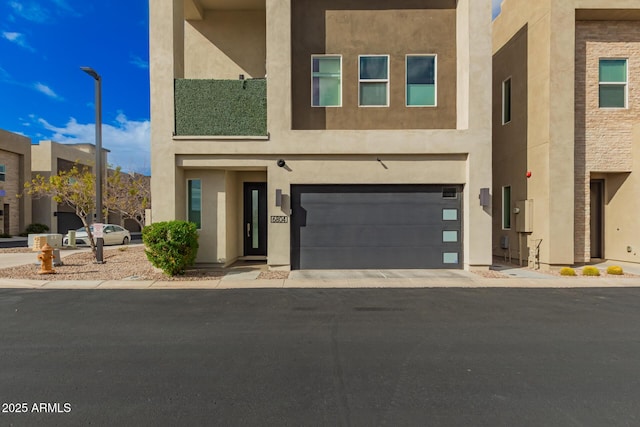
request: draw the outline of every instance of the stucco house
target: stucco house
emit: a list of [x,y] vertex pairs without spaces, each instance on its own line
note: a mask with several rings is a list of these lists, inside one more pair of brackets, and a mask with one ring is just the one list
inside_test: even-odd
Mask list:
[[[37,175],[48,177],[57,174],[61,171],[68,171],[76,164],[87,166],[92,169],[95,164],[95,145],[87,143],[64,144],[48,140],[44,140],[32,146],[31,167],[33,178]],[[82,227],[82,223],[75,213],[74,209],[67,205],[58,203],[50,197],[33,198],[33,222],[47,225],[51,233],[65,234],[71,229]],[[109,150],[103,148],[103,163],[106,167]]]
[[11,235],[17,235],[25,230],[26,226],[31,223],[31,198],[27,195],[18,198],[17,195],[22,194],[24,183],[29,181],[31,176],[31,140],[23,136],[0,129],[0,234]]
[[523,264],[548,269],[563,265],[582,264],[599,259],[640,262],[640,109],[640,6],[637,0],[574,0],[552,1],[504,0],[501,13],[493,23],[493,254],[521,260]]
[[487,268],[491,263],[491,1],[487,0],[172,0],[150,0],[150,28],[152,215],[153,222],[178,219],[196,222],[201,237],[197,262],[229,265],[239,259],[264,259],[271,268],[290,269],[393,268]]

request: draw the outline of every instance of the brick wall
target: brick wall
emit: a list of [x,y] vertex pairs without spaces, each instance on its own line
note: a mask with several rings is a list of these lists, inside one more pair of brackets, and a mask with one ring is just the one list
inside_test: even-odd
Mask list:
[[[575,256],[575,262],[589,262],[591,253],[590,242],[590,178],[592,173],[630,172],[632,167],[632,128],[634,123],[640,122],[640,86],[637,82],[640,77],[640,23],[636,21],[577,21],[576,25],[575,86]],[[599,58],[628,58],[627,78],[628,84],[628,96],[627,109],[599,109]]]
[[[4,210],[4,205],[9,203],[10,207],[9,223],[10,225],[9,233],[13,235],[19,234],[22,230],[20,230],[20,214],[19,201],[15,196],[22,190],[19,185],[20,180],[19,171],[19,161],[20,157],[18,154],[0,150],[0,164],[5,166],[6,175],[4,183],[0,181],[0,188],[6,192],[5,196],[0,198],[0,210]],[[0,233],[4,232],[4,216],[0,221]]]

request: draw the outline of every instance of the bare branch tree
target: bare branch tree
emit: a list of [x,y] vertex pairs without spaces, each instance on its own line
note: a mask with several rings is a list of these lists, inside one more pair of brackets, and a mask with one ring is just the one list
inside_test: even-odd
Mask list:
[[130,174],[122,172],[121,168],[118,167],[114,170],[110,171],[107,181],[107,185],[105,203],[105,207],[111,211],[120,214],[122,219],[131,219],[137,222],[142,230],[145,224],[145,212],[150,206],[151,197],[150,192],[150,177],[135,173]]

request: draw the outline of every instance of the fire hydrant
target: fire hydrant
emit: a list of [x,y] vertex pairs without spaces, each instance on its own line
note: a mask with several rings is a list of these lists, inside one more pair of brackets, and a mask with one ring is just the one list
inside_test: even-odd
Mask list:
[[42,263],[38,274],[54,274],[56,273],[53,267],[53,248],[46,242],[45,245],[41,247],[41,253],[37,257]]

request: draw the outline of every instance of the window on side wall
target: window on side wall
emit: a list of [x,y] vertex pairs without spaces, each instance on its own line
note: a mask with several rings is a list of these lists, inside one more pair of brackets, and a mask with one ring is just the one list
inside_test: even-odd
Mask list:
[[389,105],[389,55],[361,55],[359,58],[359,106],[381,107],[385,107]]
[[0,182],[5,182],[6,180],[6,172],[5,165],[0,164]]
[[600,59],[599,64],[599,108],[627,108],[627,59]]
[[189,179],[187,182],[187,220],[196,224],[197,228],[201,230],[202,203],[201,179]]
[[337,55],[312,55],[312,83],[311,87],[312,95],[312,107],[341,107],[341,76],[342,72],[341,57]]
[[511,229],[511,186],[503,186],[502,189],[502,229],[507,230]]
[[406,105],[409,107],[429,107],[436,106],[437,102],[436,89],[436,55],[407,55],[406,60]]
[[502,125],[509,123],[511,120],[511,104],[512,106],[511,97],[512,99],[511,92],[512,94],[511,85],[511,77],[502,82]]

